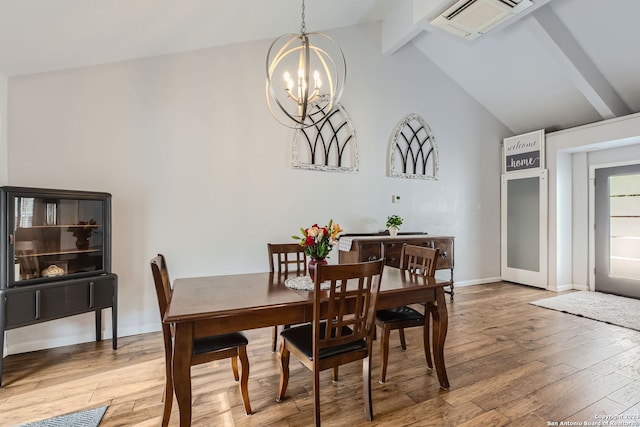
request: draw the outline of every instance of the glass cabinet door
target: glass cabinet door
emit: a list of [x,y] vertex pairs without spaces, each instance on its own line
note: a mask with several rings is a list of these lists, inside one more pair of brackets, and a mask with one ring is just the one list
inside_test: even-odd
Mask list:
[[96,274],[105,270],[104,234],[105,200],[57,197],[53,195],[11,194],[9,198],[9,208],[13,213],[13,218],[9,220],[9,251],[13,250],[14,265],[13,271],[9,271],[9,276],[15,285],[26,284],[21,282],[28,281],[32,282],[69,275],[80,275],[84,273]]

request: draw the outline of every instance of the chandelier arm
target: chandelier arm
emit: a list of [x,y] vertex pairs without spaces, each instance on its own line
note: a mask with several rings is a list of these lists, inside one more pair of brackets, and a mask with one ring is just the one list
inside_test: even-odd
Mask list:
[[296,125],[292,126],[289,123],[282,120],[280,118],[275,112],[272,106],[271,101],[271,97],[269,96],[270,86],[267,81],[266,87],[267,97],[267,104],[270,111],[272,115],[277,121],[283,125],[292,129],[305,128],[311,126],[303,121],[298,120],[296,116],[290,114],[277,98],[273,98],[273,100],[279,107],[281,112],[287,116],[290,120],[296,123]]

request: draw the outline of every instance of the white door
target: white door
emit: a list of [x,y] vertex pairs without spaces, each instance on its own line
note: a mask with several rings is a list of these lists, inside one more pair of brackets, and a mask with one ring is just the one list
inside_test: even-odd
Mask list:
[[640,298],[640,165],[623,166],[597,169],[595,176],[595,290],[636,298]]
[[510,173],[502,175],[501,184],[501,275],[503,280],[540,287],[547,288],[547,243],[548,239],[547,218],[547,197],[548,189],[547,170],[536,169]]

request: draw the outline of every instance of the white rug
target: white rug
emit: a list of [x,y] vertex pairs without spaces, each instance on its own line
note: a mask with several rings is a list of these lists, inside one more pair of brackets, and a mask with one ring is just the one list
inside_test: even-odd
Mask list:
[[640,300],[631,298],[627,298],[598,292],[579,291],[550,298],[529,302],[531,304],[588,318],[595,320],[620,326],[640,331]]

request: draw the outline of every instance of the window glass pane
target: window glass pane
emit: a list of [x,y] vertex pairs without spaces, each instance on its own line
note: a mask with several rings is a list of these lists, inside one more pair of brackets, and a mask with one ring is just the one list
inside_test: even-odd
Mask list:
[[540,272],[540,262],[539,258],[540,248],[539,234],[540,224],[539,212],[540,208],[540,177],[516,179],[507,181],[507,267],[536,272]]
[[640,175],[626,175],[624,176],[614,176],[609,179],[610,205],[610,276],[615,277],[633,279],[640,279]]

